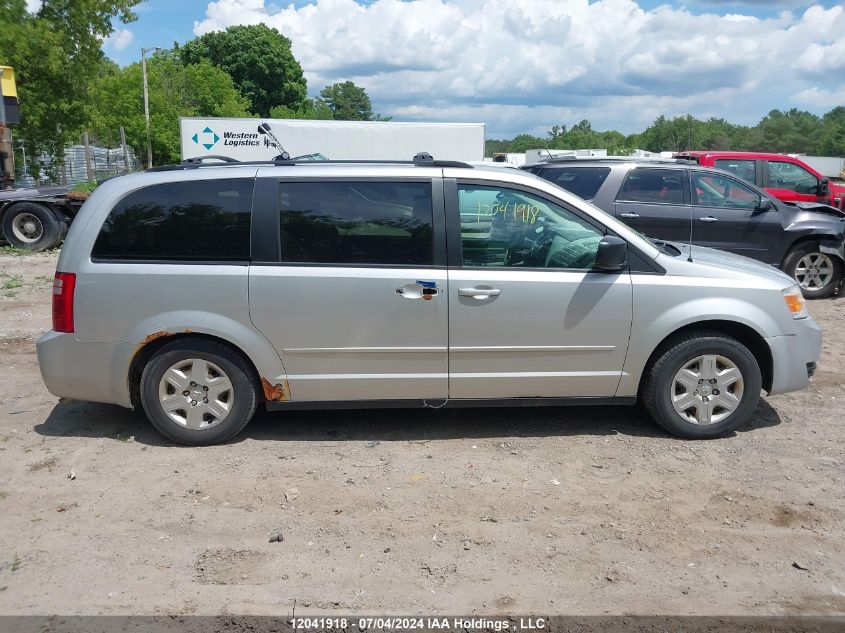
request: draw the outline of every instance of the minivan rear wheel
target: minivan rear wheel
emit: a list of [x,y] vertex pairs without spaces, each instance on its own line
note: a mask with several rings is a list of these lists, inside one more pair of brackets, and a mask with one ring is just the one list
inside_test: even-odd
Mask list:
[[843,276],[843,262],[838,257],[821,251],[818,243],[805,243],[798,246],[788,253],[784,261],[783,270],[797,281],[805,298],[810,299],[820,299],[828,297],[833,294],[840,284]]
[[161,434],[175,442],[187,445],[208,445],[223,442],[238,434],[253,417],[257,404],[258,394],[247,361],[239,354],[222,344],[207,340],[176,340],[163,346],[152,358],[143,370],[140,383],[141,402],[148,419]]
[[689,439],[705,439],[723,436],[735,430],[747,421],[759,402],[762,380],[760,368],[753,354],[739,341],[716,332],[701,332],[684,335],[665,346],[646,373],[641,392],[643,404],[653,419],[670,434]]

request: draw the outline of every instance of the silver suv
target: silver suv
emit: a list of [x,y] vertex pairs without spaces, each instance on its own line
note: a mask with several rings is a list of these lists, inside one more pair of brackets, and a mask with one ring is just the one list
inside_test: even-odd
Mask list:
[[60,256],[53,291],[53,327],[36,345],[43,378],[53,395],[143,408],[154,427],[175,442],[197,445],[219,443],[241,432],[262,402],[270,410],[326,407],[634,404],[639,397],[653,418],[668,432],[686,438],[712,438],[732,432],[753,414],[762,390],[772,394],[805,388],[821,351],[821,330],[808,314],[796,282],[769,265],[711,249],[651,241],[599,209],[547,181],[518,170],[435,161],[425,155],[407,163],[281,162],[265,164],[185,164],[112,179],[96,190],[73,223]]

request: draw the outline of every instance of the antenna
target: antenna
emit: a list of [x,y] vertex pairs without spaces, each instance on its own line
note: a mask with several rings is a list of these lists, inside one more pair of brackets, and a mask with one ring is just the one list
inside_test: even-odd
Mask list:
[[278,149],[280,153],[275,160],[290,160],[290,155],[283,147],[278,139],[273,133],[269,124],[263,121],[258,127],[258,133],[265,135],[269,138],[269,143]]

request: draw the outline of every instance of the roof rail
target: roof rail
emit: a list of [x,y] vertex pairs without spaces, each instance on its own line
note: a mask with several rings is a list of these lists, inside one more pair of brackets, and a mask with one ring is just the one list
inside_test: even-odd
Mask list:
[[582,156],[566,155],[538,161],[536,164],[560,163],[567,162],[639,162],[672,163],[679,162],[674,158],[635,156]]
[[425,167],[437,167],[444,168],[448,167],[474,169],[472,165],[461,161],[435,160],[429,153],[419,152],[411,161],[389,160],[319,160],[297,159],[253,161],[239,161],[230,157],[215,155],[210,155],[192,158],[184,160],[179,164],[155,166],[145,170],[151,172],[183,170],[207,167],[268,166],[322,165],[353,164],[396,165],[411,165]]

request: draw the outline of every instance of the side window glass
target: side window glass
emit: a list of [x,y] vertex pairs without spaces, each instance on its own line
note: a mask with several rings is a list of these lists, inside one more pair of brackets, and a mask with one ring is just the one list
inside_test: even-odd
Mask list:
[[431,265],[433,261],[432,202],[431,184],[418,182],[322,182],[303,183],[281,182],[279,198],[282,261],[288,263],[317,263],[347,265],[381,264],[386,265]]
[[718,159],[714,161],[714,167],[731,172],[740,178],[751,183],[756,183],[756,160],[731,159]]
[[777,161],[768,161],[769,173],[769,182],[768,186],[772,188],[789,189],[797,193],[814,194],[818,193],[819,182],[818,178],[803,168],[792,163]]
[[630,171],[617,197],[619,201],[656,203],[661,204],[684,204],[683,181],[683,171],[654,168],[638,168]]
[[115,205],[103,225],[92,250],[92,258],[112,260],[231,261],[250,260],[250,223],[254,179],[241,178],[168,183],[146,187],[128,194]]
[[699,172],[693,172],[693,204],[699,206],[752,209],[758,208],[760,204],[760,196],[750,188],[738,181],[715,173]]
[[463,258],[464,267],[555,268],[589,270],[594,264],[599,242],[603,233],[571,212],[538,196],[516,190],[494,186],[459,185],[458,192]]
[[606,179],[610,171],[610,167],[564,167],[562,168],[547,168],[542,170],[539,175],[545,179],[550,181],[562,188],[586,200],[592,200]]

